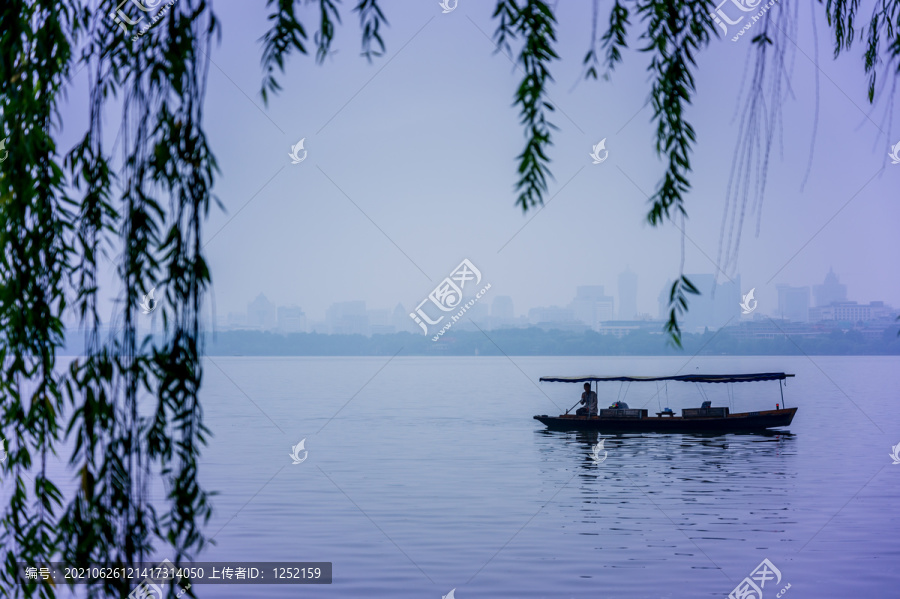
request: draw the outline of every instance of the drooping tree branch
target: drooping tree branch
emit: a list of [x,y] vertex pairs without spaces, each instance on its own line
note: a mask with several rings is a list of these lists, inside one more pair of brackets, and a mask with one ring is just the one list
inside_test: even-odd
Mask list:
[[[0,387],[3,396],[2,433],[17,445],[3,468],[17,473],[15,488],[2,519],[3,587],[20,596],[54,597],[54,587],[41,581],[15,583],[16,561],[134,564],[162,545],[177,563],[201,550],[205,541],[201,526],[211,513],[208,494],[198,483],[197,461],[207,434],[197,396],[202,379],[199,310],[210,275],[200,250],[201,226],[209,208],[215,163],[201,124],[210,46],[217,24],[205,0],[181,0],[140,33],[80,3],[46,1],[4,9],[0,76],[5,130],[23,132],[13,155],[0,166],[0,189],[6,201],[0,202],[0,271],[0,358],[5,370]],[[56,109],[68,79],[80,62],[89,78],[89,129],[59,165],[52,137],[60,125]],[[46,472],[47,457],[57,452],[63,429],[75,445],[68,462],[81,479],[73,497],[64,498]],[[69,300],[86,335],[84,356],[72,361],[67,372],[55,369],[55,352],[64,343],[62,318]],[[100,290],[98,271],[113,259],[120,294],[119,315],[112,323],[101,322],[97,307]],[[140,298],[154,284],[165,290],[162,334],[152,338],[137,312]],[[109,578],[88,583],[90,596],[125,597],[132,581]],[[118,159],[104,147],[103,124],[109,113],[121,115]],[[147,500],[148,478],[162,475],[168,492],[161,511]],[[104,340],[99,331],[111,323],[115,332]],[[71,50],[83,37],[82,51],[76,58]],[[33,496],[23,481],[34,474]]]
[[777,4],[764,14],[758,25],[760,32],[750,40],[751,73],[741,79],[750,82],[737,110],[739,124],[729,179],[726,189],[718,256],[718,265],[725,271],[736,268],[745,218],[750,214],[755,214],[757,235],[760,228],[769,165],[776,135],[782,131],[782,108],[790,90],[789,58],[793,45],[790,39],[796,37],[796,13],[790,13],[791,7]]
[[493,16],[499,20],[495,35],[498,50],[513,56],[510,42],[522,37],[522,46],[515,59],[524,74],[515,95],[514,105],[519,106],[520,120],[526,131],[526,144],[521,154],[517,157],[519,178],[515,187],[518,195],[516,202],[524,212],[542,203],[548,188],[547,179],[551,177],[547,150],[552,144],[551,131],[557,129],[549,119],[549,114],[554,108],[548,97],[547,87],[553,79],[550,73],[550,64],[559,58],[554,48],[556,20],[553,12],[544,0],[524,0],[520,7],[518,0],[499,0]]
[[[684,221],[687,216],[686,197],[690,190],[689,174],[691,170],[690,154],[696,141],[696,134],[686,115],[687,109],[696,90],[693,72],[696,68],[695,52],[708,45],[714,30],[709,14],[714,5],[707,0],[686,0],[666,3],[666,9],[662,10],[657,1],[637,2],[637,11],[647,23],[647,30],[641,36],[645,43],[641,50],[652,55],[648,69],[652,75],[650,96],[656,128],[656,150],[658,155],[668,159],[663,178],[650,200],[651,204],[646,220],[653,226],[660,226],[667,220],[682,218],[681,266],[678,277],[671,289],[668,303],[669,317],[664,329],[673,345],[681,348],[681,330],[678,319],[688,310],[688,294],[698,294],[697,290],[684,274]],[[608,48],[616,49],[616,37],[609,37]],[[613,16],[616,23],[620,17]]]
[[[0,518],[0,543],[3,566],[0,570],[0,588],[16,589],[16,561],[39,561],[58,552],[55,525],[63,499],[58,483],[50,478],[47,467],[65,430],[59,416],[64,407],[64,379],[57,369],[56,353],[65,343],[62,317],[67,305],[64,282],[72,254],[64,239],[70,230],[72,215],[53,132],[58,124],[59,95],[71,70],[72,45],[80,32],[78,7],[49,0],[26,2],[11,0],[0,11],[1,50],[0,55],[0,137],[5,142],[0,165],[0,406],[0,439],[5,440],[4,460],[0,462],[0,480],[12,487]],[[34,596],[49,597],[54,593],[47,587],[29,583],[24,591]]]

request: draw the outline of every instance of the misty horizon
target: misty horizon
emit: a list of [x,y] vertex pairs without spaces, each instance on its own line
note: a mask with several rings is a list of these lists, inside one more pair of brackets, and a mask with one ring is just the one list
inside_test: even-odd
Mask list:
[[[264,106],[259,97],[258,39],[266,29],[265,13],[245,5],[224,5],[218,10],[227,41],[214,49],[208,84],[207,128],[221,168],[214,191],[224,208],[213,207],[204,229],[204,251],[214,276],[204,311],[208,319],[242,311],[261,292],[276,306],[299,305],[310,319],[321,319],[334,302],[361,300],[371,309],[412,308],[465,257],[474,262],[492,285],[490,296],[512,296],[517,315],[537,306],[567,306],[580,285],[600,285],[618,301],[617,276],[628,267],[638,275],[636,313],[658,317],[658,296],[666,281],[678,277],[681,243],[685,248],[684,273],[716,273],[720,282],[740,277],[743,294],[754,288],[760,312],[771,313],[778,302],[777,285],[819,285],[831,266],[851,291],[849,299],[900,305],[900,280],[883,272],[887,257],[900,254],[900,238],[893,231],[900,208],[893,200],[900,166],[890,164],[886,152],[899,136],[884,128],[891,114],[866,104],[864,73],[846,55],[827,63],[816,93],[817,67],[799,53],[792,72],[793,96],[784,99],[780,149],[775,146],[762,207],[747,212],[737,259],[721,259],[719,249],[730,233],[723,216],[740,115],[739,91],[749,39],[713,41],[713,51],[698,56],[697,93],[689,114],[697,135],[683,241],[678,226],[650,227],[645,220],[649,200],[665,167],[651,144],[654,129],[641,53],[633,52],[607,82],[580,81],[584,41],[590,38],[590,25],[575,6],[559,5],[559,55],[549,93],[557,107],[546,203],[523,213],[515,204],[515,158],[524,142],[516,110],[509,106],[520,74],[505,56],[494,52],[490,6],[463,2],[451,14],[435,15],[430,4],[394,12],[384,35],[388,54],[371,64],[355,55],[355,36],[337,35],[333,55],[319,66],[310,58],[292,57],[281,82],[284,89]],[[61,134],[62,148],[85,123],[88,112],[82,96],[73,92],[60,110],[68,126]],[[99,281],[106,300],[100,311],[112,323],[124,307],[109,275]],[[601,139],[609,155],[598,165],[590,153]],[[810,30],[799,33],[798,45],[815,48]],[[75,91],[88,84],[84,71],[72,79]],[[295,163],[290,154],[302,139],[302,162]]]
[[[527,317],[529,312],[534,309],[557,307],[564,308],[575,298],[578,287],[600,287],[615,300],[615,317],[607,320],[659,320],[665,318],[660,312],[660,296],[668,293],[671,279],[659,287],[655,293],[655,305],[646,310],[641,310],[642,305],[638,307],[634,318],[624,317],[620,313],[621,295],[616,285],[609,287],[603,284],[587,283],[580,284],[573,288],[571,297],[562,303],[548,306],[536,305],[521,308],[514,298],[508,295],[497,294],[492,296],[487,303],[490,307],[497,298],[508,298],[512,300],[514,318]],[[217,322],[221,324],[231,315],[245,313],[247,308],[255,300],[261,296],[278,307],[295,307],[301,309],[308,320],[326,320],[328,308],[319,314],[312,314],[298,301],[276,304],[262,290],[248,300],[243,311],[233,310],[226,313],[219,311],[217,315]],[[400,305],[406,313],[411,312],[411,307],[415,302],[411,301],[407,302],[399,301],[391,306],[372,306],[363,298],[347,298],[332,303],[329,308],[337,304],[357,303],[363,302],[367,311],[393,311]],[[811,284],[781,283],[777,286],[785,285],[794,288],[807,288],[810,292],[810,307],[824,306],[831,302],[822,304],[816,303],[811,291],[825,280],[826,272],[820,281]],[[860,298],[853,296],[852,290],[848,289],[846,301],[862,304],[881,301],[892,307],[899,303],[882,298]],[[757,313],[777,316],[779,312],[778,300],[771,302],[767,309],[757,291],[756,298],[760,302]],[[687,278],[692,278],[696,282],[703,277],[715,276],[711,273],[686,273]],[[711,294],[711,289],[697,285],[703,297]],[[638,292],[641,293],[640,277],[636,272],[638,283]],[[749,292],[752,287],[744,285],[743,293]],[[740,281],[742,277],[738,274],[733,277],[733,281]],[[729,282],[720,280],[718,284],[725,284]],[[738,312],[740,307],[736,303],[735,307]],[[840,281],[840,273],[835,273]]]

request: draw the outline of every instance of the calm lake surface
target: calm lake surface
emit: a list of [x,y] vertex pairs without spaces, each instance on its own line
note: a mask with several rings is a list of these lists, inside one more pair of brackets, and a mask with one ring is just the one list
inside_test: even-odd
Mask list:
[[[196,586],[199,597],[440,598],[455,589],[455,598],[670,598],[725,597],[766,558],[781,572],[781,580],[766,583],[762,596],[796,598],[900,598],[900,469],[888,455],[900,439],[900,359],[893,357],[684,357],[519,357],[211,358],[206,361],[203,401],[207,423],[215,435],[204,452],[202,472],[205,487],[219,492],[207,532],[217,543],[200,557],[204,561],[333,561],[333,585]],[[678,434],[606,435],[548,432],[532,415],[562,413],[580,398],[580,385],[537,383],[539,376],[759,372],[795,372],[783,391],[787,406],[800,406],[789,434],[700,436]],[[713,403],[742,411],[774,408],[781,401],[777,382],[703,386]],[[703,399],[696,385],[671,382],[667,387],[633,383],[623,399],[632,407],[698,407]],[[618,382],[600,385],[601,408],[627,392]],[[597,466],[588,457],[597,439],[603,439],[608,459]],[[295,466],[288,454],[304,438],[308,459]]]

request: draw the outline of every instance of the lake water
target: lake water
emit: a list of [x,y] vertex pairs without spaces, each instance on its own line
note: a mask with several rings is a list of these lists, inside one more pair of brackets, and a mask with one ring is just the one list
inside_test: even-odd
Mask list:
[[[206,488],[219,491],[207,532],[217,543],[202,556],[203,561],[333,561],[334,584],[317,586],[196,586],[199,598],[441,598],[455,588],[455,598],[670,598],[725,597],[766,558],[782,576],[765,584],[763,598],[792,598],[900,598],[900,465],[891,464],[890,448],[900,442],[900,359],[893,357],[812,357],[697,357],[696,358],[522,357],[211,358],[207,361],[202,395],[207,423],[215,435],[204,452],[201,473]],[[541,375],[677,373],[794,372],[783,392],[787,406],[800,406],[789,434],[704,436],[682,435],[606,435],[548,432],[532,415],[561,413],[578,401],[580,385],[537,383]],[[600,407],[622,397],[632,407],[698,407],[703,398],[694,384],[654,385],[601,384]],[[705,385],[713,405],[730,405],[737,411],[769,409],[781,402],[777,382],[730,385]],[[589,459],[592,444],[602,437],[608,458],[598,466]],[[304,438],[308,459],[294,466],[288,453]]]
[[[766,584],[763,597],[773,597],[789,583],[783,597],[900,597],[900,465],[892,465],[891,447],[900,442],[900,361],[895,357],[638,358],[534,357],[213,358],[207,365],[203,395],[208,424],[216,435],[204,455],[204,484],[220,493],[209,529],[217,544],[203,560],[333,561],[334,583],[328,586],[200,586],[200,597],[343,597],[440,598],[455,588],[455,598],[725,597],[766,558],[780,571],[783,580]],[[597,435],[549,432],[531,416],[563,412],[579,399],[579,385],[537,383],[541,375],[672,373],[676,372],[795,372],[785,389],[786,404],[800,408],[788,435],[603,435],[607,459],[597,466],[588,458]],[[737,411],[773,408],[780,399],[777,382],[731,385],[704,386],[714,405],[733,405]],[[670,383],[656,400],[656,384],[632,385],[623,399],[633,407],[693,407],[703,401],[695,385]],[[627,391],[619,383],[599,387],[602,407]],[[288,453],[302,438],[309,453],[303,464],[293,465]]]

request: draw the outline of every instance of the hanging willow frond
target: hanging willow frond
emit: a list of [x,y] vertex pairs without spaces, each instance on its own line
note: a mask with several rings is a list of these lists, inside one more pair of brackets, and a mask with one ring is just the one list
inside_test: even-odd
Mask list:
[[550,73],[550,64],[559,58],[554,48],[556,19],[553,12],[543,0],[523,0],[524,4],[520,7],[517,0],[500,0],[493,15],[499,22],[495,35],[498,50],[514,55],[509,43],[521,37],[523,46],[516,56],[516,61],[522,69],[523,76],[515,95],[514,105],[520,107],[520,122],[525,127],[526,139],[525,148],[517,158],[519,178],[515,186],[518,196],[516,202],[524,212],[533,207],[543,203],[543,198],[548,189],[547,178],[551,177],[547,149],[552,146],[551,131],[556,128],[548,117],[554,108],[548,97],[547,88],[553,79]]

